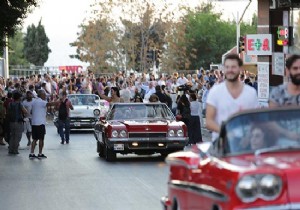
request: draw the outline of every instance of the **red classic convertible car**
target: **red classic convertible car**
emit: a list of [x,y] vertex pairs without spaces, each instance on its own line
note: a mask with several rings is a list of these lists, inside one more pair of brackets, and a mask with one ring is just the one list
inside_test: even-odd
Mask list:
[[254,110],[240,113],[233,116],[222,125],[219,137],[215,142],[205,142],[196,146],[189,150],[170,154],[165,161],[170,165],[170,172],[168,186],[168,195],[162,198],[163,206],[165,210],[258,210],[277,210],[300,209],[300,144],[299,140],[300,134],[300,108],[277,108],[271,109]]
[[101,118],[95,126],[94,132],[97,143],[97,151],[100,157],[104,157],[108,161],[112,161],[116,159],[116,153],[126,154],[130,153],[141,154],[149,154],[160,153],[162,156],[166,156],[170,153],[183,149],[188,140],[187,133],[187,126],[182,122],[177,122],[174,116],[166,104],[160,103],[114,103],[105,118]]

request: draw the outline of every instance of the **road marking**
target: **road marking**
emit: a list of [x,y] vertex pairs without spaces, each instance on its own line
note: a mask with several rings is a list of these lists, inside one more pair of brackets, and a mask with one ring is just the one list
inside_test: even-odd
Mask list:
[[147,188],[151,190],[153,189],[153,187],[147,184],[142,180],[136,177],[135,177],[137,180],[139,182]]

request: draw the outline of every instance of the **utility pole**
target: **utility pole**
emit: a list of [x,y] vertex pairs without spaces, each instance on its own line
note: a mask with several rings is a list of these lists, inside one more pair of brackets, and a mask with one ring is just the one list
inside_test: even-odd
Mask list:
[[237,12],[236,21],[236,42],[237,54],[239,54],[239,46],[240,32],[240,23],[239,16],[239,12]]
[[5,38],[4,54],[3,53],[4,62],[4,75],[3,75],[5,79],[8,79],[9,77],[9,59],[8,52],[9,54],[8,49],[8,38],[6,34],[4,40]]

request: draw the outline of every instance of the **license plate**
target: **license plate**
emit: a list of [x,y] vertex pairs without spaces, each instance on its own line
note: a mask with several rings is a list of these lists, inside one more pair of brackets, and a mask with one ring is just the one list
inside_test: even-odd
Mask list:
[[123,151],[124,149],[124,144],[114,144],[114,150],[119,151]]
[[76,127],[80,126],[80,122],[74,122],[74,126],[78,126]]

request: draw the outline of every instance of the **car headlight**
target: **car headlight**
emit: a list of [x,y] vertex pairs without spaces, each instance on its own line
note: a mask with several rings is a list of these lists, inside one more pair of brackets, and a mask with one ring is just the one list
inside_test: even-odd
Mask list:
[[173,130],[169,130],[168,135],[170,137],[174,137],[175,133],[175,131]]
[[246,176],[242,178],[241,178],[238,183],[236,187],[236,192],[238,196],[242,201],[247,203],[255,201],[257,199],[258,191],[258,184],[256,178],[252,176]]
[[280,177],[270,174],[268,174],[261,177],[259,185],[260,185],[260,189],[261,195],[262,195],[264,200],[273,200],[278,197],[282,189],[282,181]]
[[119,135],[118,131],[114,130],[112,132],[112,137],[114,138],[118,137],[118,133]]
[[93,113],[95,116],[99,116],[100,114],[100,110],[99,109],[95,109],[93,112]]
[[124,138],[127,137],[127,132],[124,130],[123,129],[120,133],[120,137]]
[[243,202],[247,203],[255,201],[258,198],[260,198],[267,201],[276,199],[280,194],[282,190],[282,179],[278,176],[271,174],[263,174],[259,175],[251,176],[246,176],[240,179],[238,183],[236,188],[236,192],[238,196]]
[[183,130],[178,130],[177,132],[177,136],[182,137],[184,136],[184,134]]

